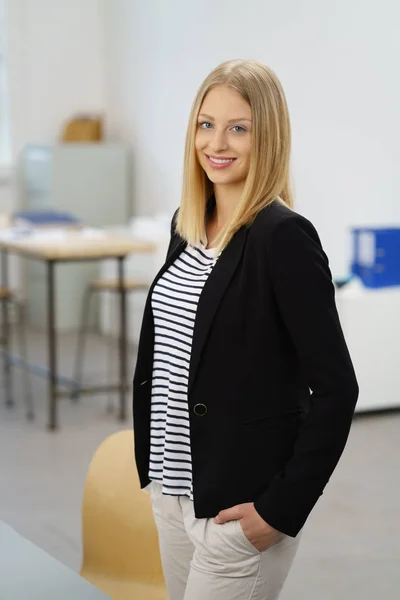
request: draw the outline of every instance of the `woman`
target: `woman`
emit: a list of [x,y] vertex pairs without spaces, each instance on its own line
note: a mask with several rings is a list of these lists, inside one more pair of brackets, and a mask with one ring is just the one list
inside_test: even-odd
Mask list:
[[345,446],[358,394],[357,383],[336,310],[330,270],[315,229],[310,222],[293,211],[289,182],[290,126],[286,102],[280,82],[272,71],[257,61],[232,61],[218,66],[202,84],[193,105],[187,133],[182,202],[173,220],[167,260],[151,287],[144,314],[134,381],[134,421],[136,461],[142,488],[149,487],[159,538],[162,562],[170,600],[276,600],[296,554],[303,525],[329,479]]

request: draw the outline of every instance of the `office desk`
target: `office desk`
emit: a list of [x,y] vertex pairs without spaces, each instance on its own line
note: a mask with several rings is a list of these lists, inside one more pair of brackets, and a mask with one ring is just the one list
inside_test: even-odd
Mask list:
[[[128,388],[127,377],[126,292],[124,288],[124,263],[127,256],[133,253],[154,252],[155,248],[152,244],[140,242],[131,237],[104,233],[90,236],[81,231],[70,231],[53,238],[51,234],[33,235],[18,239],[4,235],[0,237],[0,249],[2,256],[2,277],[1,286],[8,288],[8,257],[11,252],[29,259],[41,260],[46,264],[48,360],[48,370],[46,374],[49,383],[48,394],[48,428],[54,430],[58,428],[57,407],[57,398],[63,395],[70,395],[74,385],[73,381],[59,375],[57,369],[57,344],[55,304],[55,269],[57,264],[78,261],[100,261],[106,259],[116,259],[118,266],[118,274],[120,305],[120,334],[119,353],[120,371],[119,384],[79,389],[81,394],[102,393],[119,390],[119,420],[126,420],[126,392]],[[10,336],[7,306],[3,302],[4,346],[4,376],[7,406],[13,405],[9,346]],[[59,384],[70,389],[66,392],[57,388]]]
[[93,586],[87,581],[14,531],[10,526],[0,522],[0,600],[111,600],[104,593]]

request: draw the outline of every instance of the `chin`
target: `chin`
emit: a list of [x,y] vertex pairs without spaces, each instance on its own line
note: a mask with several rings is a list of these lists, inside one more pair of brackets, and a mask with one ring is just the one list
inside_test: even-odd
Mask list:
[[215,173],[207,173],[208,179],[214,184],[220,184],[231,185],[239,182],[241,178],[225,176],[223,174]]
[[237,181],[238,177],[230,173],[222,171],[206,169],[205,170],[203,166],[203,169],[210,180],[214,183],[231,183]]

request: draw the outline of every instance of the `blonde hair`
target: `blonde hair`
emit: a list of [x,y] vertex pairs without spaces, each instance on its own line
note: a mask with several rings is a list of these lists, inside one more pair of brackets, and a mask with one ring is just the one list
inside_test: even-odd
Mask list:
[[219,233],[215,241],[218,250],[222,250],[241,227],[252,223],[259,212],[277,198],[291,208],[293,204],[289,178],[291,139],[290,119],[284,92],[279,80],[272,70],[260,62],[251,60],[236,60],[223,63],[214,69],[204,81],[198,91],[191,110],[186,138],[183,176],[182,197],[177,219],[176,231],[189,245],[196,245],[205,238],[205,227],[208,203],[213,191],[213,185],[199,163],[196,154],[195,143],[198,115],[205,96],[216,85],[227,85],[239,92],[251,107],[253,120],[252,146],[250,166],[241,198],[230,220]]

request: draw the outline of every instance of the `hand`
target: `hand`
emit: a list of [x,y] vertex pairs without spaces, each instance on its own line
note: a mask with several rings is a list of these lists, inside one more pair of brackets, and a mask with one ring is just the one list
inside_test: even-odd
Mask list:
[[263,520],[254,507],[254,503],[243,503],[221,511],[213,521],[217,524],[222,524],[228,521],[235,520],[239,520],[244,533],[249,541],[258,551],[263,552],[276,543],[282,535],[279,531],[270,526],[267,522]]

